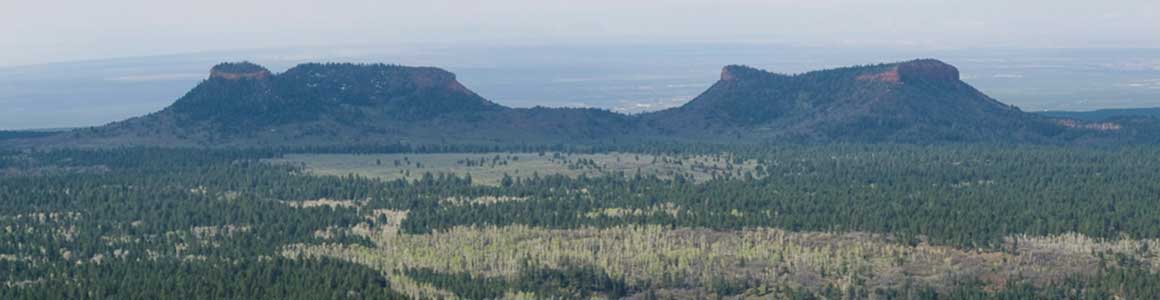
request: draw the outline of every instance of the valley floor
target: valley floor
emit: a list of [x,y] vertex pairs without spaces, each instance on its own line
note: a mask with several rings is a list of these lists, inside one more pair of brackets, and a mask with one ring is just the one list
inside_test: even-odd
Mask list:
[[832,145],[676,150],[661,147],[597,153],[556,149],[529,152],[328,154],[279,152],[271,150],[195,150],[140,148],[0,153],[0,299],[154,298],[305,299],[359,298],[388,299],[1155,299],[1160,294],[1160,165],[1160,147],[1133,147],[1110,149],[985,146]]

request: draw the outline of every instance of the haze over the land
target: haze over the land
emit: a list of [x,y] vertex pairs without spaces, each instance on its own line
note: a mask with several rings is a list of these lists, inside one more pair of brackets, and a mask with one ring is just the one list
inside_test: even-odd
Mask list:
[[589,1],[537,0],[476,1],[437,0],[423,1],[306,0],[258,1],[181,1],[114,0],[108,1],[7,1],[0,5],[0,24],[5,36],[0,42],[0,66],[129,56],[310,45],[439,43],[450,45],[475,44],[552,44],[600,41],[671,41],[759,42],[798,45],[937,49],[996,47],[1034,48],[1157,47],[1160,34],[1160,4],[1152,0],[1082,1],[1015,1],[991,0],[971,1],[857,0],[783,1],[726,0],[722,1],[630,1],[596,0]]
[[203,1],[172,3],[135,0],[95,1],[3,2],[0,6],[0,100],[0,129],[17,129],[95,126],[154,111],[171,104],[202,78],[208,67],[220,62],[250,60],[280,71],[299,63],[319,61],[391,63],[442,67],[459,75],[459,79],[490,100],[507,106],[597,107],[633,113],[682,105],[709,86],[725,64],[745,64],[777,72],[791,73],[839,66],[935,57],[961,67],[965,80],[998,99],[1030,111],[1160,107],[1160,20],[1156,1],[978,1],[950,3],[896,0],[878,1],[535,1],[527,0],[472,2],[440,0],[426,1]]

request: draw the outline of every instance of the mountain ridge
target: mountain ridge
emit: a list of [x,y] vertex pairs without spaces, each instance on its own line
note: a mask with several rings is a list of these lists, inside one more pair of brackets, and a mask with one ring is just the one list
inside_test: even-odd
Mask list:
[[723,66],[719,80],[704,92],[680,107],[633,115],[588,108],[510,108],[485,99],[458,82],[454,73],[433,67],[415,67],[381,64],[305,63],[276,74],[259,65],[247,62],[215,64],[207,78],[160,112],[26,143],[32,145],[86,146],[145,145],[212,147],[334,145],[402,143],[526,143],[615,144],[650,142],[771,143],[867,142],[872,143],[1063,143],[1136,142],[1145,130],[1135,129],[1149,122],[1135,122],[1123,131],[1137,132],[1130,139],[1116,135],[1123,127],[1033,114],[995,100],[962,81],[956,67],[934,59],[919,59],[901,62],[838,68],[786,75],[741,65]]
[[919,142],[931,141],[962,142],[990,141],[1049,142],[1061,128],[1048,120],[1029,114],[991,98],[960,80],[957,69],[938,60],[920,59],[905,62],[837,68],[790,75],[774,73],[743,66],[728,66],[722,69],[722,79],[685,105],[649,114],[645,117],[661,127],[672,128],[683,127],[704,136],[715,135],[728,128],[743,127],[769,130],[773,139],[794,141]]

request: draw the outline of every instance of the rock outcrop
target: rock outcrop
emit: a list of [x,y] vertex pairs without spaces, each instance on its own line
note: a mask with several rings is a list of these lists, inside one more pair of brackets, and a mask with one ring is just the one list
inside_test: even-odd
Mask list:
[[930,59],[922,59],[920,60],[915,60],[898,64],[895,68],[899,77],[903,82],[920,81],[951,82],[959,82],[960,76],[958,69],[951,65],[938,60]]
[[248,79],[267,79],[272,76],[272,73],[264,67],[248,62],[240,62],[236,63],[225,63],[219,64],[211,68],[210,75],[211,79],[217,78],[229,80]]

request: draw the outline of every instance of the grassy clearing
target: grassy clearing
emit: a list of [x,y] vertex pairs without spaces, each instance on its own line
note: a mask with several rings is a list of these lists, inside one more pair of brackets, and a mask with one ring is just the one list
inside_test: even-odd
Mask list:
[[1101,254],[1121,254],[1136,257],[1156,270],[1160,269],[1160,240],[1129,240],[1105,241],[1074,234],[1045,237],[1011,236],[1002,251],[968,250],[945,246],[909,245],[893,241],[889,236],[854,233],[791,232],[769,228],[723,231],[655,226],[624,226],[600,229],[557,230],[520,226],[456,227],[446,231],[419,235],[399,234],[397,225],[406,214],[402,212],[381,212],[391,214],[390,222],[373,228],[361,225],[351,231],[369,237],[375,246],[331,244],[313,245],[296,244],[284,248],[283,255],[290,257],[332,257],[368,266],[391,274],[401,290],[418,297],[450,296],[448,292],[405,278],[404,269],[424,268],[450,274],[466,273],[481,278],[515,278],[528,261],[546,268],[560,268],[568,263],[593,266],[634,287],[679,292],[726,284],[743,288],[748,296],[758,297],[776,289],[787,287],[816,291],[829,287],[869,290],[919,285],[948,290],[961,281],[979,280],[996,289],[1003,287],[1010,278],[1029,279],[1038,284],[1050,284],[1066,277],[1087,274],[1101,263]]
[[743,177],[747,172],[754,173],[758,165],[755,160],[737,161],[726,154],[707,156],[660,156],[626,153],[582,154],[547,153],[446,153],[445,154],[291,154],[279,159],[267,160],[273,163],[285,163],[303,166],[312,173],[322,175],[342,175],[354,174],[386,180],[415,180],[421,178],[425,173],[438,174],[471,175],[474,183],[485,185],[499,185],[505,174],[514,178],[528,178],[536,175],[599,176],[621,172],[630,176],[637,174],[667,178],[680,174],[698,181],[708,180],[716,176]]

